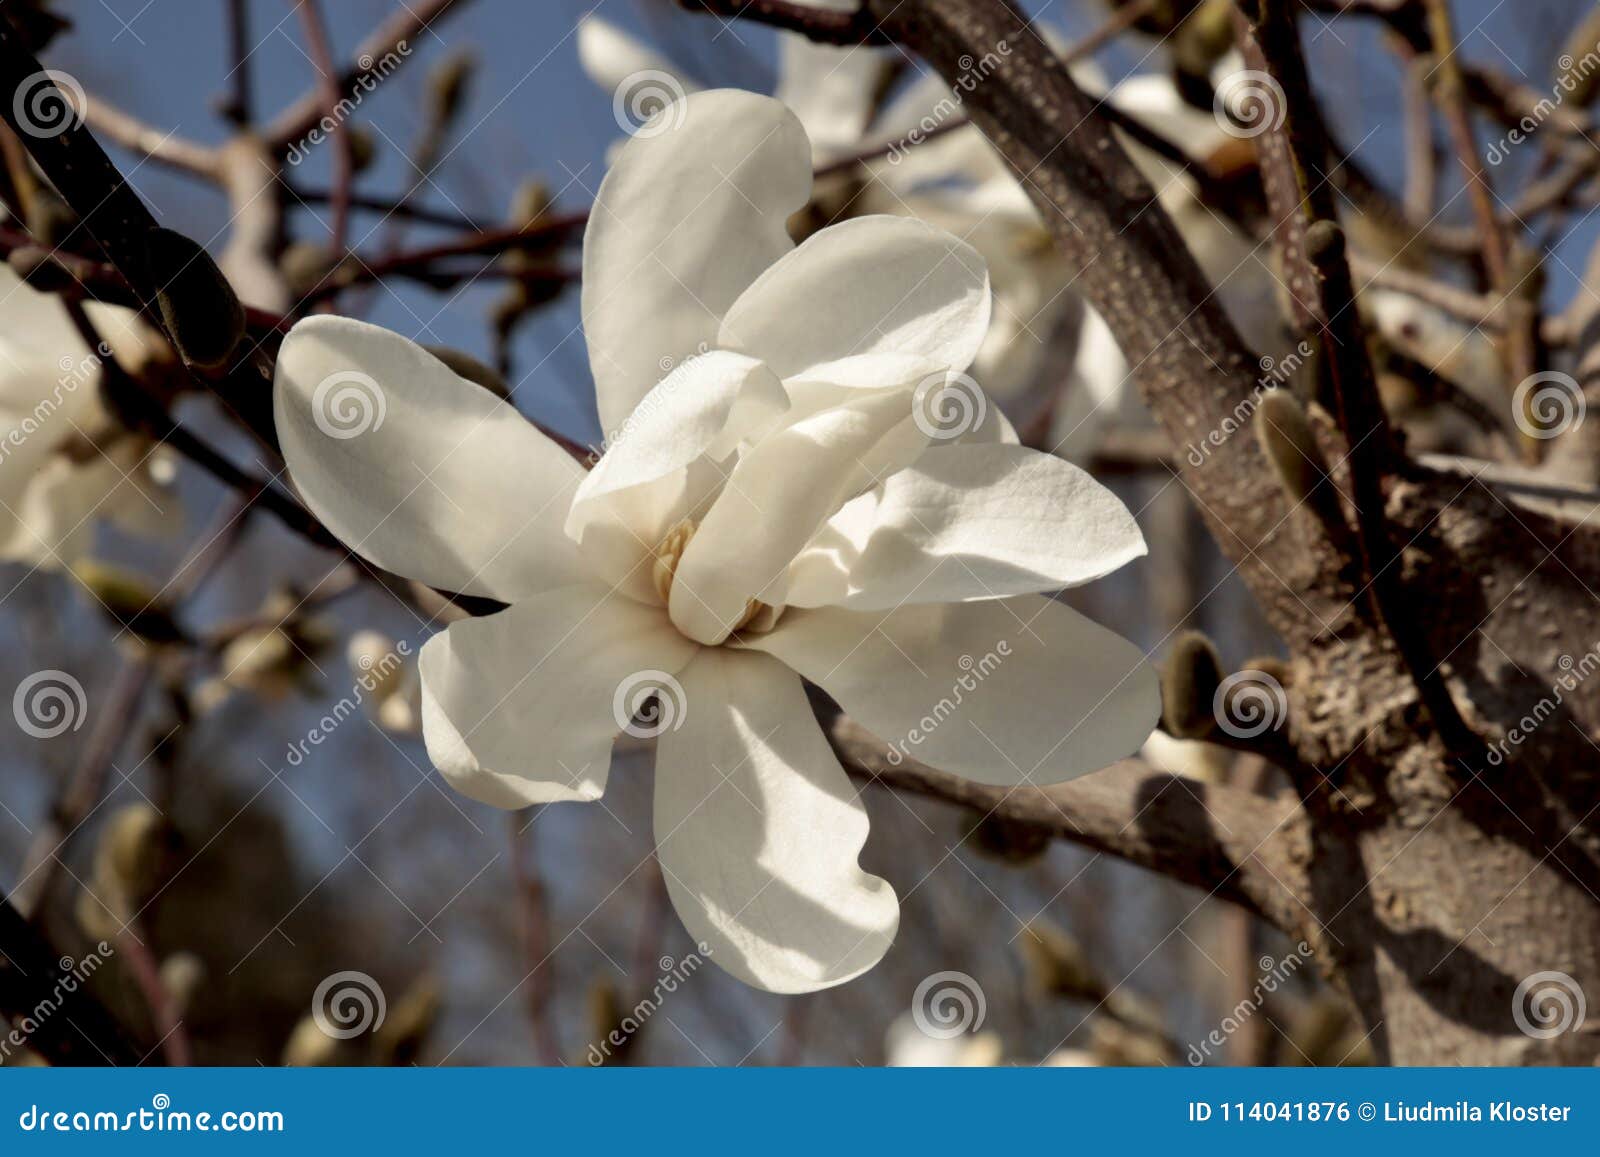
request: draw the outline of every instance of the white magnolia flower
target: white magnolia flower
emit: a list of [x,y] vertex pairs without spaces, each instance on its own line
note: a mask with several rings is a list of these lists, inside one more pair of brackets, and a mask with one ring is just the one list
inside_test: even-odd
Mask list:
[[[798,119],[776,100],[742,92],[694,94],[624,146],[599,190],[584,245],[582,314],[608,449],[589,474],[500,398],[456,376],[416,344],[366,324],[324,315],[297,324],[278,356],[274,412],[289,471],[311,509],[347,544],[378,565],[435,587],[505,601],[507,611],[454,623],[421,649],[423,731],[431,759],[462,793],[500,807],[597,798],[605,788],[613,742],[652,689],[658,691],[654,821],[658,853],[676,911],[718,964],[757,987],[793,993],[841,983],[872,966],[890,946],[899,919],[893,889],[856,865],[868,828],[863,806],[817,724],[801,678],[818,684],[861,724],[924,762],[992,785],[1045,784],[1095,770],[1139,747],[1158,715],[1158,690],[1138,648],[1040,593],[1093,580],[1145,551],[1137,526],[1117,498],[1071,464],[1023,449],[992,411],[952,431],[930,420],[928,388],[967,366],[988,325],[989,289],[980,258],[964,243],[913,219],[852,219],[793,246],[784,223],[810,196],[811,148]],[[359,432],[331,425],[327,407],[353,382],[381,391]]]
[[[24,562],[47,569],[65,569],[91,550],[96,518],[112,519],[129,530],[149,534],[159,529],[174,500],[158,492],[149,440],[125,432],[105,411],[100,401],[101,355],[90,351],[59,300],[24,283],[8,265],[0,265],[0,560]],[[132,372],[160,348],[160,338],[129,309],[90,301],[84,308],[114,357]]]

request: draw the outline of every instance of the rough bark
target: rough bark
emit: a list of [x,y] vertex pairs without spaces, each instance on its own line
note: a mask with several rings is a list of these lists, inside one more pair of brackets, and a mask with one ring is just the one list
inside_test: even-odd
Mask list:
[[[1590,1063],[1600,1056],[1600,1026],[1594,1023],[1541,1040],[1519,1030],[1512,999],[1523,979],[1546,970],[1569,974],[1595,1006],[1600,996],[1600,855],[1596,829],[1600,680],[1579,678],[1600,661],[1595,532],[1538,515],[1485,486],[1404,462],[1382,491],[1386,530],[1398,558],[1400,611],[1414,620],[1475,740],[1450,751],[1437,733],[1390,633],[1365,606],[1365,578],[1307,516],[1291,510],[1253,438],[1242,430],[1203,455],[1180,454],[1183,485],[1290,650],[1288,723],[1305,837],[1282,842],[1287,861],[1273,875],[1297,902],[1271,918],[1313,945],[1319,965],[1356,1002],[1379,1059],[1401,1063]],[[1106,319],[1136,370],[1137,385],[1174,445],[1184,451],[1255,403],[1256,358],[1235,333],[1149,187],[1087,98],[1025,21],[1002,0],[867,0],[882,29],[959,85],[977,58],[996,65],[979,83],[961,87],[967,114],[1015,169],[1063,251],[1081,270],[1074,284]],[[1327,423],[1320,430],[1330,462],[1342,463],[1350,449]]]

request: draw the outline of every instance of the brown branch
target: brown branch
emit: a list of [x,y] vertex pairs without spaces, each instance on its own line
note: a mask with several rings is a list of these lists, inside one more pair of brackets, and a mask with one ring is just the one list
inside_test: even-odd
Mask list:
[[1452,20],[1446,0],[1425,0],[1436,70],[1434,91],[1465,179],[1468,195],[1481,237],[1484,259],[1491,285],[1502,293],[1509,292],[1509,243],[1505,231],[1496,216],[1492,189],[1475,141],[1466,94],[1466,83],[1457,53]]
[[[398,11],[369,35],[358,47],[354,62],[338,76],[338,90],[341,99],[381,82],[410,55],[412,39],[457,8],[465,0],[421,0],[409,5],[400,5]],[[324,100],[320,86],[314,86],[278,115],[263,131],[263,138],[274,152],[284,152],[293,143],[307,135],[324,114]]]
[[309,53],[314,67],[318,73],[318,86],[325,120],[333,122],[327,138],[333,143],[330,241],[329,246],[334,254],[342,255],[345,248],[349,211],[350,188],[354,173],[350,139],[340,118],[338,106],[342,95],[324,22],[316,0],[290,0],[300,14]]
[[853,10],[820,9],[790,0],[677,0],[685,10],[708,13],[725,19],[739,18],[802,34],[819,43],[838,45],[885,45],[894,43],[864,6]]
[[892,765],[885,744],[850,719],[837,715],[826,722],[825,731],[840,760],[851,774],[901,791],[926,796],[1044,829],[1055,837],[1129,861],[1264,916],[1284,928],[1294,928],[1304,913],[1288,885],[1304,873],[1297,865],[1306,839],[1304,815],[1293,800],[1272,800],[1155,771],[1136,759],[1124,760],[1096,774],[1049,787],[1003,787],[981,784],[908,760]]
[[229,95],[219,103],[219,112],[233,125],[240,128],[248,127],[254,120],[250,61],[253,49],[250,38],[248,0],[227,0],[229,54],[232,64],[229,74],[230,86]]

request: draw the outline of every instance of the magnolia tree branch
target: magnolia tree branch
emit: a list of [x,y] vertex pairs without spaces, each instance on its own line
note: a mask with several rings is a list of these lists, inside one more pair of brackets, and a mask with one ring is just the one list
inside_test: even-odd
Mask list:
[[888,44],[893,42],[864,8],[853,10],[820,9],[809,4],[790,0],[678,0],[681,7],[726,19],[735,17],[802,34],[817,42],[844,46],[864,44]]
[[[413,40],[462,4],[465,0],[420,0],[409,5],[399,5],[395,13],[368,36],[358,47],[353,60],[338,77],[336,86],[339,97],[347,97],[384,81],[410,55]],[[318,83],[286,108],[264,128],[262,136],[270,148],[280,153],[312,130],[327,111],[323,87]]]
[[982,784],[909,760],[893,763],[883,742],[844,716],[834,716],[825,727],[829,740],[848,772],[910,794],[926,796],[997,817],[1038,827],[1066,841],[1118,857],[1252,911],[1287,929],[1299,924],[1304,910],[1286,881],[1300,881],[1308,842],[1305,816],[1293,799],[1269,800],[1241,790],[1215,786],[1157,771],[1136,759],[1127,759],[1093,775],[1049,787],[1001,787]]

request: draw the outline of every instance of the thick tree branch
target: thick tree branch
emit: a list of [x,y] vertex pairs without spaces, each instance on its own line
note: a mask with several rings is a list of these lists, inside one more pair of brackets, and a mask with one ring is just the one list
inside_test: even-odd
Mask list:
[[846,716],[835,716],[825,725],[828,738],[847,770],[861,778],[1044,829],[1057,838],[1116,856],[1260,914],[1282,927],[1294,928],[1304,912],[1287,883],[1301,878],[1307,838],[1304,814],[1293,799],[1274,800],[1155,771],[1137,759],[1126,759],[1094,775],[1047,787],[1001,787],[981,784],[911,761],[891,764],[884,744]]

